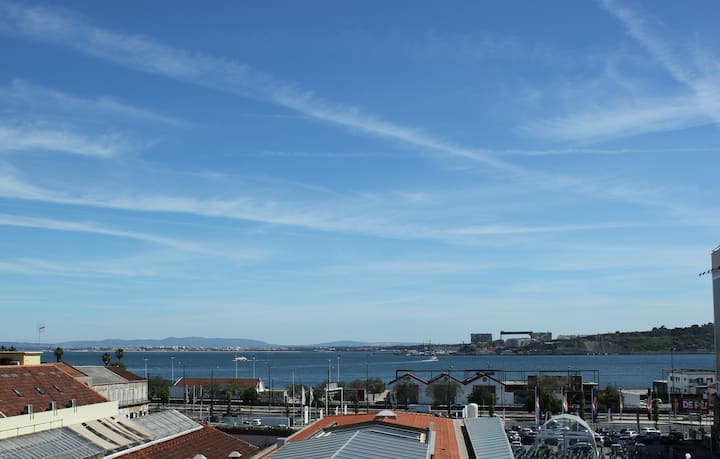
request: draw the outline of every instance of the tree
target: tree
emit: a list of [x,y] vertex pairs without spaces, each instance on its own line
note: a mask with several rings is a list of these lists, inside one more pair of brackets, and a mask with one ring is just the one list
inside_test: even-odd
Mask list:
[[248,388],[243,391],[242,396],[243,402],[246,404],[252,404],[256,403],[259,398],[259,395],[255,388]]
[[490,386],[474,385],[471,393],[468,397],[468,403],[475,403],[479,405],[489,405],[494,395],[494,387]]
[[121,361],[124,355],[124,351],[122,348],[118,348],[115,352],[115,356],[117,357],[118,361]]
[[228,391],[227,390],[225,395],[226,409],[226,415],[230,415],[231,409],[231,393]]
[[438,380],[426,388],[426,394],[432,397],[434,406],[445,405],[450,409],[451,404],[455,403],[456,398],[459,386],[457,382],[452,380],[449,376],[445,376],[443,381]]
[[651,394],[652,399],[651,404],[652,402],[652,414],[655,427],[656,428],[658,427],[659,415],[659,405],[657,397],[657,394],[654,390]]
[[150,378],[148,382],[148,386],[149,396],[151,400],[156,400],[163,404],[167,404],[169,400],[169,386],[171,385],[171,381],[162,378],[158,376],[155,376]]
[[408,404],[417,404],[419,397],[419,389],[418,385],[405,381],[401,382],[397,382],[394,386],[395,399],[398,405],[407,407]]
[[610,409],[613,411],[618,412],[619,410],[620,397],[620,393],[618,389],[612,385],[608,384],[605,390],[599,392],[598,397],[599,404],[601,409],[605,410]]
[[378,377],[368,378],[368,389],[369,393],[374,394],[378,394],[384,392],[386,388],[384,381]]
[[54,350],[54,354],[57,362],[61,362],[63,357],[64,351],[62,347],[58,347]]
[[111,354],[107,352],[105,352],[102,356],[102,361],[105,366],[107,366],[110,364],[111,358]]
[[[562,406],[562,402],[556,398],[553,390],[543,387],[537,387],[537,394],[542,412],[560,413]],[[535,399],[532,391],[526,400],[525,407],[530,412],[535,412]]]
[[351,398],[351,401],[353,405],[354,413],[357,414],[359,413],[359,402],[358,397],[356,393],[354,393]]

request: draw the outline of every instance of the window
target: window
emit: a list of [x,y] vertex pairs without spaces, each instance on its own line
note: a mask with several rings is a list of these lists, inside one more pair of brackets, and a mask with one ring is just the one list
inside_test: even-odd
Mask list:
[[19,397],[23,397],[23,394],[16,388],[14,388],[12,389],[15,394]]
[[62,388],[59,386],[55,384],[53,384],[53,388],[58,392],[63,392]]
[[42,387],[36,386],[35,385],[35,389],[38,393],[43,394],[45,394],[46,393],[44,389]]

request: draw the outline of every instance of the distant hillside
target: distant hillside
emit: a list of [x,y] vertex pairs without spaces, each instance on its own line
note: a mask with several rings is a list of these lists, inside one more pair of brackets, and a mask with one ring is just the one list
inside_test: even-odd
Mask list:
[[140,347],[175,347],[173,346],[196,348],[200,347],[215,348],[232,347],[255,348],[266,348],[274,346],[264,341],[238,338],[215,338],[193,337],[169,337],[162,339],[116,339],[71,341],[58,344],[65,348],[106,348],[125,347],[129,348]]
[[294,345],[279,345],[257,340],[238,338],[174,337],[169,337],[161,339],[115,339],[93,340],[76,340],[50,344],[46,343],[8,342],[0,342],[0,344],[8,348],[12,347],[25,350],[46,350],[50,346],[60,346],[67,350],[76,349],[107,349],[124,348],[128,350],[143,348],[170,348],[177,347],[195,349],[221,349],[230,348],[263,349],[328,348],[355,348],[384,346],[397,346],[408,345],[408,343],[375,343],[355,341],[338,341],[300,346]]
[[680,327],[669,329],[664,326],[656,327],[649,331],[619,332],[585,336],[568,339],[554,341],[552,345],[555,351],[561,353],[572,351],[583,353],[626,353],[669,352],[672,347],[677,352],[712,352],[714,348],[714,326],[712,322],[704,325],[693,325],[689,327]]

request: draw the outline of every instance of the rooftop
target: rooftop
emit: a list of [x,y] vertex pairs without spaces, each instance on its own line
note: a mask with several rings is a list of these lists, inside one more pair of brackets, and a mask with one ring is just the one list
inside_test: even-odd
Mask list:
[[107,402],[105,398],[93,390],[58,368],[53,363],[29,366],[0,366],[0,413],[8,417],[26,414],[28,405],[32,405],[33,412],[37,412],[51,410],[53,400],[58,409],[68,407],[73,403],[78,406]]
[[[453,420],[425,414],[398,412],[391,416],[380,416],[376,413],[349,415],[329,416],[317,421],[288,439],[288,443],[270,457],[286,457],[277,454],[293,443],[316,438],[323,438],[322,432],[332,432],[328,437],[338,438],[339,434],[348,440],[353,440],[357,446],[364,445],[369,438],[374,438],[376,442],[380,438],[386,438],[393,429],[397,430],[412,431],[416,436],[419,431],[433,431],[434,453],[434,458],[439,459],[459,458],[459,447],[456,437]],[[403,441],[401,436],[392,437],[401,439],[401,444],[410,447],[405,434]],[[330,445],[330,440],[324,443],[315,441],[316,445]],[[377,456],[361,456],[357,453],[351,457],[379,457]],[[287,450],[291,451],[300,446],[292,446]],[[384,457],[398,457],[395,453]],[[363,431],[363,434],[349,435]],[[431,445],[425,444],[425,451]],[[378,437],[371,436],[382,434]]]

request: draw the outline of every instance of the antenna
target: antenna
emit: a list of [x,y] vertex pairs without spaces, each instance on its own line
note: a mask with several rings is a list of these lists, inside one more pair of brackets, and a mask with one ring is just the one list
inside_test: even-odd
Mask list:
[[45,328],[46,328],[44,324],[43,323],[39,323],[37,326],[38,338],[38,345],[42,344],[41,343],[41,333],[44,332]]

